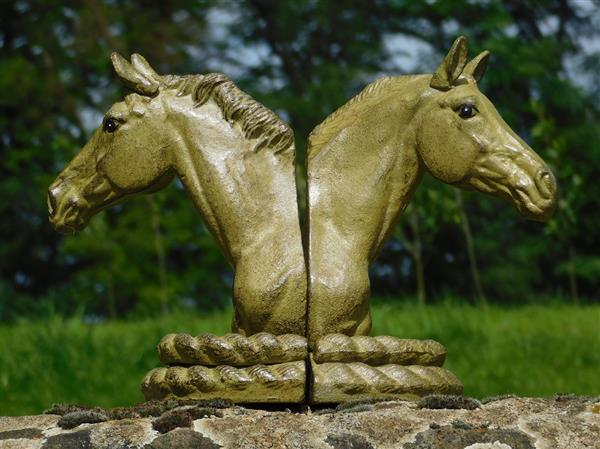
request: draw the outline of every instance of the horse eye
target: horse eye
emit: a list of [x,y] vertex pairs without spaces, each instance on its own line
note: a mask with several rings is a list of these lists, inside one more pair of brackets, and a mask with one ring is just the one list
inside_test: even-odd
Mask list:
[[460,117],[465,119],[473,117],[475,114],[473,105],[466,103],[468,104],[463,104],[459,106],[458,110],[458,114]]
[[118,126],[117,121],[112,118],[107,118],[104,120],[103,127],[104,131],[111,133],[115,132],[117,130]]

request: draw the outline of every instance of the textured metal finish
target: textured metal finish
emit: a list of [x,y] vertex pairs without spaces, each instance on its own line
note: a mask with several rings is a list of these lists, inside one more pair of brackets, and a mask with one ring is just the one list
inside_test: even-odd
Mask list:
[[316,363],[335,362],[360,362],[370,365],[382,365],[389,364],[435,366],[442,366],[444,362],[447,352],[444,346],[433,340],[402,339],[390,336],[379,336],[375,337],[361,336],[348,336],[341,334],[331,334],[320,338],[315,345],[313,356]]
[[319,364],[311,360],[312,383],[310,390],[310,400],[311,404],[338,403],[352,400],[388,398],[414,399],[433,393],[461,395],[463,390],[461,382],[449,371],[440,367],[406,366],[391,364],[373,367],[362,363],[327,363]]
[[264,332],[247,337],[237,334],[227,334],[221,337],[210,334],[205,334],[194,337],[188,334],[169,334],[162,338],[157,348],[160,360],[163,364],[178,364],[214,366],[218,365],[247,366],[261,364],[269,364],[305,360],[307,356],[307,342],[305,337],[291,334],[277,336]]
[[376,257],[426,171],[442,182],[506,198],[527,218],[544,221],[551,217],[557,204],[557,189],[554,177],[544,162],[501,118],[491,102],[478,90],[477,83],[485,71],[489,53],[484,52],[467,64],[467,47],[465,37],[459,37],[434,75],[416,75],[384,78],[372,83],[313,130],[309,138],[307,158],[309,231],[307,252],[309,271],[308,328],[309,346],[313,346],[319,337],[331,333],[351,335],[367,335],[372,327],[369,309],[369,266]]
[[114,53],[112,59],[115,70],[122,82],[135,92],[113,105],[87,144],[49,188],[48,201],[50,220],[58,231],[70,233],[83,229],[94,214],[132,195],[156,191],[164,187],[176,176],[180,179],[226,258],[234,267],[233,301],[234,307],[233,331],[247,335],[263,331],[278,334],[292,333],[305,336],[307,279],[300,231],[295,180],[295,150],[292,130],[272,112],[243,92],[223,74],[189,75],[190,76],[158,75],[140,55],[132,55],[131,63]]
[[205,400],[218,398],[231,400],[237,403],[302,403],[305,398],[306,373],[305,360],[272,365],[257,365],[246,368],[237,368],[229,366],[219,366],[212,368],[200,366],[184,367],[180,366],[153,369],[146,376],[142,382],[141,388],[146,400],[176,398]]
[[[486,68],[489,52],[481,53],[468,63],[466,39],[460,36],[433,75],[389,77],[375,82],[331,115],[310,134],[307,154],[308,228],[306,258],[300,233],[295,176],[293,131],[272,112],[237,88],[225,75],[159,76],[140,55],[132,55],[130,63],[115,53],[111,58],[118,77],[135,92],[113,106],[88,143],[50,187],[47,199],[51,223],[60,231],[73,232],[84,228],[93,215],[131,195],[157,191],[178,175],[235,273],[233,289],[233,331],[246,336],[261,332],[307,336],[311,348],[325,334],[366,335],[371,331],[368,268],[378,254],[425,172],[445,183],[506,198],[527,218],[544,221],[553,214],[558,199],[555,179],[541,158],[506,125],[492,104],[476,87]],[[237,369],[230,366],[160,368],[149,373],[143,385],[147,398],[180,397],[206,398],[223,397],[238,402],[297,402],[304,396],[304,361]],[[313,400],[319,402],[336,402],[357,398],[461,392],[463,386],[447,371],[436,367],[385,365],[375,368],[359,363],[314,363]],[[212,365],[227,361],[233,364],[281,361],[307,354],[305,347],[253,346],[241,337],[194,337],[184,335],[167,337],[158,349],[164,363]],[[399,343],[384,337],[346,342],[333,338],[315,353],[318,360],[347,360],[355,358],[374,364],[391,362],[441,365],[444,349],[434,343]]]

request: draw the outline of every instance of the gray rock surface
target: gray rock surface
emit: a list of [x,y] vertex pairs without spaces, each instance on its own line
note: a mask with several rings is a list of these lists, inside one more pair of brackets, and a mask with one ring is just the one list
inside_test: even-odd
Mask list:
[[[332,409],[267,410],[234,406],[216,409],[205,405],[173,404],[157,416],[143,411],[158,410],[155,403],[151,407],[132,409],[129,417],[114,420],[115,413],[108,410],[88,413],[91,422],[83,422],[69,429],[59,425],[64,416],[53,414],[17,417],[0,417],[0,449],[40,448],[85,449],[154,449],[173,448],[188,449],[249,448],[387,449],[600,449],[600,399],[571,396],[560,396],[550,399],[505,397],[482,402],[459,401],[442,397],[418,402],[398,401],[353,403]],[[85,419],[82,412],[67,427]],[[98,413],[114,418],[98,422]],[[119,416],[127,416],[127,409],[119,409]],[[78,412],[67,408],[63,414]],[[62,409],[54,408],[55,414]]]

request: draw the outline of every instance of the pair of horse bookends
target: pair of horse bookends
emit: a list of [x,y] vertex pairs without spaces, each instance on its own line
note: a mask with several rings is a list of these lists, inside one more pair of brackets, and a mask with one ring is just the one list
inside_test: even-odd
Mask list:
[[368,268],[379,252],[425,171],[443,182],[509,199],[523,216],[538,220],[548,220],[556,206],[556,181],[540,157],[506,125],[490,101],[476,88],[489,59],[487,50],[468,62],[466,38],[459,36],[434,74],[390,77],[377,80],[328,117],[310,134],[307,153],[308,217],[304,249],[300,226],[295,178],[295,150],[292,130],[272,112],[240,90],[225,74],[159,76],[141,56],[133,54],[130,63],[116,53],[111,58],[118,77],[134,92],[112,106],[89,142],[51,185],[48,198],[50,220],[58,231],[73,232],[82,229],[93,215],[130,195],[157,191],[178,175],[222,251],[234,268],[232,333],[224,336],[175,334],[166,335],[157,347],[163,367],[151,370],[141,384],[145,398],[229,399],[238,403],[334,403],[367,398],[415,398],[432,393],[460,394],[463,386],[453,374],[441,367],[447,352],[438,342],[403,339],[387,336],[370,337],[369,288]]

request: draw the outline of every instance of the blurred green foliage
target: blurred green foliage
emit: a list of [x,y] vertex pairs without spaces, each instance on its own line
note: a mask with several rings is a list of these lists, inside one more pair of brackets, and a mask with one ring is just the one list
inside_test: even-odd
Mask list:
[[[400,306],[396,300],[388,301],[375,300],[373,306],[374,334],[416,338],[433,338],[444,343],[449,352],[446,366],[465,383],[465,395],[480,398],[504,394],[516,394],[524,396],[551,396],[558,392],[597,396],[600,351],[591,349],[600,347],[600,335],[597,331],[597,324],[600,320],[600,306],[532,305],[516,308],[493,306],[483,309],[448,300],[430,307],[416,307],[408,302]],[[231,309],[205,314],[176,313],[159,318],[91,324],[78,317],[66,319],[57,316],[41,321],[23,320],[17,324],[0,326],[0,367],[0,415],[38,414],[55,403],[72,403],[109,407],[130,405],[144,401],[138,384],[147,372],[159,364],[154,347],[162,336],[171,332],[184,332],[195,334],[206,331],[221,335],[228,331]]]
[[497,302],[522,302],[536,296],[559,296],[571,301],[599,299],[600,256],[599,185],[595,177],[600,163],[600,13],[599,1],[578,2],[574,0],[503,1],[435,0],[353,1],[177,0],[165,1],[99,0],[82,2],[9,0],[0,4],[0,322],[20,316],[81,313],[93,317],[155,314],[171,309],[221,307],[228,301],[232,273],[177,182],[153,197],[137,198],[100,214],[77,236],[59,237],[46,220],[45,189],[82,145],[105,111],[124,94],[109,66],[109,52],[141,53],[162,73],[200,73],[222,70],[256,98],[280,113],[292,125],[297,138],[301,206],[304,200],[304,159],[306,139],[311,129],[373,79],[383,75],[433,71],[458,33],[468,36],[472,56],[486,47],[493,57],[481,87],[508,122],[553,168],[562,191],[559,212],[547,226],[525,222],[505,203],[476,194],[457,194],[450,188],[427,178],[373,270],[373,289],[383,295],[418,292],[421,302],[431,302],[447,293]]

